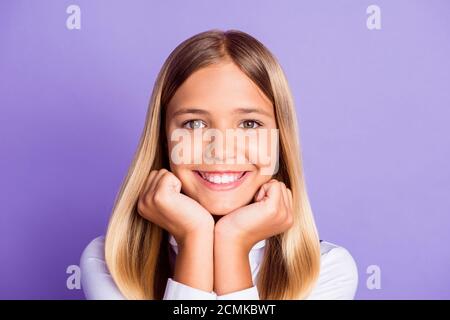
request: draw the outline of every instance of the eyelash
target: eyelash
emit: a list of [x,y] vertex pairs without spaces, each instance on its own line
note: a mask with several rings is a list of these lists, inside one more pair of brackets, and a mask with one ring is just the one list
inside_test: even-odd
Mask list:
[[[257,124],[259,126],[255,128],[243,128],[246,129],[255,129],[263,125],[264,124],[259,121],[251,119],[247,119],[249,120],[244,120],[240,123],[251,122],[253,122]],[[201,121],[204,125],[204,122],[202,120],[198,119],[191,119],[193,120],[188,120],[183,122],[182,125],[183,129],[184,127],[185,129],[187,124],[192,123],[195,121]],[[193,130],[197,129],[199,128],[187,128]]]
[[251,119],[247,120],[245,120],[241,123],[248,122],[253,122],[257,124],[259,126],[255,128],[249,128],[251,129],[255,129],[263,125],[260,121],[255,120]]
[[[183,122],[182,125],[183,129],[184,127],[185,129],[187,124],[192,123],[195,121],[200,121],[204,124],[205,123],[201,120],[197,119],[191,119],[193,120],[188,120]],[[186,128],[188,129],[194,130],[195,129],[199,129],[197,128]]]

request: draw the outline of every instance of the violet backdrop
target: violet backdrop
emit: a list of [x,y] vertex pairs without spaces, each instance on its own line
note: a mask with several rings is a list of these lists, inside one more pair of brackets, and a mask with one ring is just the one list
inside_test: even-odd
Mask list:
[[[321,238],[343,246],[351,252],[359,267],[358,299],[450,299],[450,86],[450,2],[444,0],[267,1],[86,1],[16,1],[0,1],[0,299],[83,299],[82,290],[66,288],[67,266],[78,264],[81,252],[91,239],[104,234],[113,203],[138,143],[155,77],[167,55],[183,40],[199,32],[214,28],[243,30],[258,38],[277,56],[288,77],[297,108],[307,187]],[[66,9],[71,3],[81,7],[81,30],[68,30]],[[366,8],[373,3],[381,8],[381,30],[368,30]],[[381,268],[381,288],[372,290],[366,286],[367,268],[375,264]]]

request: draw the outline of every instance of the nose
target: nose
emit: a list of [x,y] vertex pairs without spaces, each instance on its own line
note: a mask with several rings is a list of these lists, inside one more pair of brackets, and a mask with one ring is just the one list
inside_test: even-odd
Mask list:
[[204,146],[204,158],[206,163],[229,164],[238,164],[245,163],[245,142],[242,146],[238,138],[236,139],[234,129],[227,127],[216,128],[211,129],[210,134],[207,134],[208,138]]
[[223,164],[228,163],[233,163],[236,158],[236,154],[235,149],[232,142],[226,138],[226,133],[220,130],[217,130],[212,140],[206,142],[204,149],[204,158],[207,163]]

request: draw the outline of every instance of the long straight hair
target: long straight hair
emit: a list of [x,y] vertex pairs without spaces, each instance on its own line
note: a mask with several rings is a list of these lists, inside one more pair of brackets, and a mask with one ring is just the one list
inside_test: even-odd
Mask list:
[[279,135],[279,169],[274,178],[284,182],[292,192],[293,198],[294,220],[293,226],[287,231],[268,239],[256,283],[261,300],[300,299],[306,298],[316,283],[320,269],[320,244],[305,185],[302,163],[297,120],[293,99],[284,72],[276,59],[265,46],[249,34],[236,30],[223,31],[215,29],[197,34],[178,45],[165,61],[156,79],[148,108],[145,124],[134,158],[119,192],[116,197],[106,236],[105,255],[107,266],[117,286],[124,296],[129,299],[162,299],[166,282],[169,276],[168,235],[166,231],[139,215],[136,208],[138,198],[143,188],[146,179],[151,170],[164,168],[169,169],[166,135],[164,128],[166,107],[176,91],[189,76],[201,68],[227,60],[231,61],[257,85],[273,104]]

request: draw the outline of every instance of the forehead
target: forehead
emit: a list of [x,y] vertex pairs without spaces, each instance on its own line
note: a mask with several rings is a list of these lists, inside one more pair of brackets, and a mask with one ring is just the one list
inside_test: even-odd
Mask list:
[[223,62],[222,63],[211,65],[196,71],[180,86],[171,100],[168,106],[167,113],[170,114],[182,107],[199,107],[217,113],[226,113],[226,111],[239,107],[247,107],[249,106],[261,108],[268,112],[273,113],[273,108],[270,101],[252,80],[245,75],[233,62]]

